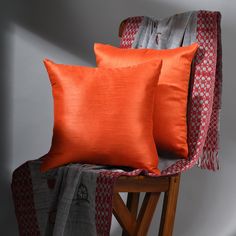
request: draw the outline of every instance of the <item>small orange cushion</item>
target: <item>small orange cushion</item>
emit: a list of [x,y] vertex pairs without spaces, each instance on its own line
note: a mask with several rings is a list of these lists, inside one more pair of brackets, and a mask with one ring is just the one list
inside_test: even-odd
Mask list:
[[196,43],[190,46],[173,49],[162,50],[148,49],[122,49],[107,45],[97,43],[94,47],[98,67],[124,67],[146,62],[155,59],[161,59],[163,62],[160,76],[157,88],[156,89],[156,95],[154,113],[154,135],[158,150],[161,152],[169,152],[179,157],[188,158],[187,130],[187,123],[186,119],[188,90],[192,60],[198,47]]
[[153,109],[155,89],[157,84],[162,62],[159,60],[125,68],[91,68],[87,67],[56,64],[49,60],[45,60],[45,64],[51,82],[54,101],[54,126],[52,144],[50,150],[42,164],[41,169],[43,171],[69,163],[77,162],[82,163],[132,167],[145,169],[153,173],[159,174],[158,165],[158,157],[153,136]]

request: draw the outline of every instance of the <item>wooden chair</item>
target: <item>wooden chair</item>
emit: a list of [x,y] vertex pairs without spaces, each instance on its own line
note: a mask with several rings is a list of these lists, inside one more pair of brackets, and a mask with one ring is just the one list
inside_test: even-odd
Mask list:
[[[179,189],[180,179],[180,174],[171,176],[151,177],[146,176],[124,177],[126,176],[119,177],[114,187],[113,198],[113,214],[121,226],[123,230],[122,236],[146,236],[150,225],[161,193],[164,193],[164,197],[161,220],[160,225],[159,232],[159,236],[171,236],[173,231],[177,201]],[[142,192],[146,193],[139,212],[138,211],[140,193]],[[128,192],[127,204],[125,204],[120,195],[119,192]],[[119,30],[119,37],[121,37],[125,22],[124,20],[120,25]]]
[[[123,229],[123,233],[122,236],[143,236],[147,235],[148,230],[161,193],[164,192],[164,198],[159,232],[159,236],[171,236],[173,231],[176,208],[180,181],[180,174],[171,176],[153,177],[144,176],[126,177],[119,177],[117,182],[114,187],[113,204],[113,213],[119,223]],[[145,192],[145,196],[141,207],[139,213],[138,212],[139,197],[141,192]],[[127,204],[125,204],[119,194],[121,192],[128,192]]]

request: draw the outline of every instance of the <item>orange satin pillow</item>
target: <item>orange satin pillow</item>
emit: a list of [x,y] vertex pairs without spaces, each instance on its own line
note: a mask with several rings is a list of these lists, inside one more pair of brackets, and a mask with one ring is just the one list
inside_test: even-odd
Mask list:
[[158,157],[153,136],[153,107],[155,90],[161,68],[161,61],[157,60],[135,66],[124,68],[92,68],[81,66],[74,66],[70,65],[56,64],[49,60],[45,60],[45,64],[51,82],[54,101],[54,126],[52,144],[50,150],[42,164],[41,169],[43,171],[69,163],[77,162],[83,163],[118,166],[125,166],[146,169],[150,172],[159,174],[158,165]]
[[187,120],[186,116],[187,110],[187,103],[189,79],[190,79],[191,63],[198,46],[196,43],[189,46],[173,49],[162,50],[148,49],[123,49],[114,47],[109,45],[100,44],[96,43],[94,47],[98,67],[124,67],[146,62],[155,59],[162,59],[162,67],[157,88],[156,89],[156,95],[154,113],[154,137],[157,145],[158,151],[171,153],[179,157],[188,158],[187,130]]

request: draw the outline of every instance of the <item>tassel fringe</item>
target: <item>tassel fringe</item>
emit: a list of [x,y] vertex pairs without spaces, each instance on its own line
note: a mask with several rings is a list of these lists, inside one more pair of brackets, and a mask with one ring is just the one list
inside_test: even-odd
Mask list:
[[214,171],[219,170],[219,158],[218,151],[204,150],[203,149],[203,153],[199,159],[198,158],[197,166],[203,169],[206,169]]

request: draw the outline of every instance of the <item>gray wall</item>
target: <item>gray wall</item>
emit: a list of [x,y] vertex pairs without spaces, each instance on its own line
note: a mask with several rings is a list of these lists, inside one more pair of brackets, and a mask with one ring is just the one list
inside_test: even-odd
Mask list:
[[[174,236],[236,236],[236,189],[235,185],[236,175],[236,125],[235,97],[236,85],[235,75],[236,35],[236,2],[232,0],[200,0],[196,1],[188,0],[99,0],[64,0],[52,1],[44,0],[36,1],[24,0],[12,2],[1,0],[0,27],[0,102],[1,106],[0,127],[1,131],[0,142],[1,165],[0,178],[0,226],[2,235],[17,235],[17,229],[10,192],[10,183],[12,170],[27,160],[37,158],[46,153],[49,149],[52,132],[52,100],[49,81],[42,63],[43,58],[47,57],[58,62],[88,65],[94,65],[93,48],[93,42],[103,42],[118,45],[117,32],[120,20],[133,15],[150,15],[162,17],[189,10],[205,9],[221,11],[223,16],[222,25],[224,68],[223,108],[221,123],[221,172],[214,173],[195,169],[183,174],[176,218],[175,231]],[[157,225],[154,221],[148,235],[156,235]],[[112,235],[118,235],[119,229],[114,221],[112,228]]]

